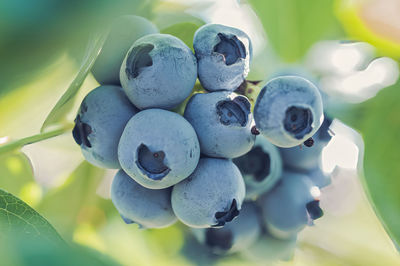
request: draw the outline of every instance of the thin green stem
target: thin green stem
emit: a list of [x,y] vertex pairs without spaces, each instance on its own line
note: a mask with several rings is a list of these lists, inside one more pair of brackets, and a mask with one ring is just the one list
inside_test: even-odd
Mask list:
[[0,145],[0,154],[4,154],[5,153],[14,151],[26,145],[32,144],[38,142],[58,136],[63,134],[71,130],[73,126],[72,124],[68,124],[68,125],[57,129],[42,133],[41,133],[31,136],[17,140],[9,142],[3,145]]

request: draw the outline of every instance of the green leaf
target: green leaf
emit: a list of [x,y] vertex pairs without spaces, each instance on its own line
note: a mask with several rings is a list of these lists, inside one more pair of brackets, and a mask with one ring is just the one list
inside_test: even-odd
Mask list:
[[29,158],[25,154],[21,153],[11,153],[13,154],[0,155],[0,172],[2,176],[0,179],[0,187],[5,189],[9,192],[13,194],[18,195],[26,184],[34,182],[33,172]]
[[108,31],[106,31],[101,34],[94,36],[96,37],[91,38],[88,44],[83,61],[79,69],[79,72],[66,91],[59,100],[49,114],[42,125],[41,132],[43,132],[50,126],[59,124],[65,122],[66,116],[72,107],[73,103],[73,99],[79,90],[90,71],[95,61],[98,56],[107,37]]
[[0,190],[0,236],[5,236],[15,234],[19,236],[25,236],[31,238],[37,238],[47,240],[58,243],[62,243],[63,241],[57,232],[48,221],[37,212],[21,200],[9,193],[1,189]]
[[194,34],[198,28],[202,26],[205,23],[182,22],[184,23],[178,23],[170,26],[161,30],[161,33],[168,34],[172,35],[179,38],[180,39],[189,47],[193,50],[193,40]]
[[351,110],[345,113],[342,112],[335,114],[340,116],[339,118],[362,134],[365,147],[363,184],[378,216],[389,234],[398,247],[400,246],[400,195],[399,191],[400,185],[400,151],[398,147],[400,136],[400,106],[398,100],[400,97],[400,82],[391,87],[383,89],[376,97],[364,103],[357,105]]
[[175,3],[169,2],[161,1],[156,4],[153,11],[155,16],[152,20],[156,25],[159,30],[161,31],[172,26],[176,24],[191,23],[198,25],[203,25],[205,22],[201,19],[190,14],[186,11],[190,8],[194,8],[195,6],[197,12],[201,12],[203,10],[208,7],[208,4],[201,5],[192,5],[181,3]]
[[104,266],[119,265],[119,264],[107,256],[97,251],[84,246],[73,243],[57,245],[38,239],[25,238],[18,236],[16,237],[11,237],[4,241],[0,237],[0,251],[1,265],[35,266],[50,265],[64,266],[77,265],[95,265]]
[[76,227],[80,223],[90,221],[92,217],[97,215],[99,217],[96,222],[101,223],[105,216],[98,213],[101,212],[99,205],[105,200],[99,197],[96,192],[104,174],[104,170],[96,167],[84,161],[77,168],[66,181],[64,184],[48,192],[38,206],[37,210],[44,214],[65,239],[71,238]]
[[315,42],[325,38],[337,38],[343,36],[342,31],[333,13],[333,0],[248,0],[259,17],[262,23],[272,46],[282,59],[290,62],[299,60]]

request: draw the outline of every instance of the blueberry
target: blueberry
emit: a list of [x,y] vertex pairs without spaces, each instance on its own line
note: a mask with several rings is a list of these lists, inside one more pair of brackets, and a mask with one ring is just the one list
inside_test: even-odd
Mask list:
[[101,84],[111,84],[120,85],[120,77],[119,77],[121,65],[127,52],[136,40],[146,35],[151,34],[158,33],[158,30],[154,24],[148,20],[142,17],[131,15],[126,15],[117,18],[112,25],[109,33],[101,51],[92,68],[92,73],[96,79]]
[[255,141],[255,135],[252,134],[251,129],[253,122],[253,118],[250,110],[251,106],[247,98],[243,96],[230,92],[224,91],[225,92],[198,93],[191,97],[185,109],[184,116],[192,125],[196,131],[199,139],[202,154],[212,157],[233,158],[240,156],[250,151]]
[[267,262],[265,261],[271,262],[281,260],[290,260],[293,256],[296,247],[297,235],[295,235],[288,239],[278,239],[267,233],[261,237],[253,244],[242,253],[244,257],[257,262],[262,261]]
[[140,112],[131,119],[127,124],[122,134],[118,148],[118,155],[121,166],[125,171],[129,175],[137,182],[143,186],[154,189],[162,189],[173,185],[179,182],[191,174],[196,167],[200,156],[200,150],[198,140],[195,132],[192,126],[181,116],[172,112],[160,109],[149,109]]
[[285,239],[291,237],[304,228],[306,225],[311,223],[312,221],[321,217],[323,213],[320,207],[318,198],[320,193],[318,187],[314,186],[313,182],[304,174],[292,172],[284,172],[280,181],[271,191],[261,197],[259,202],[262,209],[263,219],[269,232],[275,237]]
[[280,147],[293,147],[301,144],[309,138],[313,136],[320,126],[323,120],[323,109],[321,96],[317,88],[310,82],[303,78],[295,76],[284,76],[275,78],[268,82],[261,91],[257,99],[254,110],[254,117],[256,125],[260,132],[273,144]]
[[198,76],[202,86],[209,91],[229,90],[232,91],[237,89],[247,76],[249,71],[249,67],[252,55],[252,47],[250,39],[246,33],[238,29],[218,24],[208,24],[199,28],[195,34],[193,44],[198,63]]
[[325,116],[324,121],[321,126],[318,130],[313,137],[314,143],[311,147],[301,146],[297,146],[290,148],[279,148],[284,164],[285,168],[295,169],[296,170],[307,171],[315,168],[319,166],[320,158],[322,150],[328,143],[332,137],[329,133],[329,127],[331,123],[331,120]]
[[127,121],[139,111],[127,98],[121,87],[109,85],[104,85],[92,90],[84,99],[81,105],[75,120],[75,126],[72,133],[77,144],[80,145],[82,152],[87,161],[97,166],[105,168],[120,168],[117,152],[118,148],[118,143]]
[[244,203],[240,212],[240,215],[235,219],[221,228],[211,228],[193,229],[193,233],[200,243],[207,246],[213,253],[219,254],[232,253],[244,250],[257,240],[257,239],[261,233],[261,224],[258,215],[258,211],[254,203]]
[[136,182],[122,170],[119,170],[113,180],[111,188],[111,198],[113,203],[124,221],[128,224],[133,223],[137,223],[143,228],[161,228],[171,225],[177,221],[176,217],[173,212],[171,205],[171,188],[157,190],[147,189]]
[[179,39],[173,36],[165,34],[152,34],[138,39],[129,50],[122,64],[120,71],[120,77],[121,83],[128,97],[138,108],[143,109],[153,108],[172,109],[181,103],[190,95],[195,83],[197,76],[197,62],[195,57],[191,50]]
[[191,227],[197,228],[220,227],[233,220],[239,214],[245,194],[245,187],[244,182],[239,170],[231,161],[226,159],[201,158],[195,171],[186,179],[174,186],[172,193],[172,205],[174,212],[180,221]]
[[243,176],[246,186],[246,199],[254,199],[273,188],[281,177],[282,169],[282,161],[278,149],[262,136],[257,136],[256,139],[255,144],[251,151],[240,157],[233,159],[233,162],[237,165]]

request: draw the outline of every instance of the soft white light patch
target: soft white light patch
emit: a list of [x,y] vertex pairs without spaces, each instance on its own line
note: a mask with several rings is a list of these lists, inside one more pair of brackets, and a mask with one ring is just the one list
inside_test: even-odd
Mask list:
[[358,64],[359,66],[362,61],[363,57],[362,51],[355,46],[353,45],[346,45],[348,46],[344,46],[338,47],[339,48],[333,50],[331,57],[331,62],[336,71],[342,73],[346,73],[352,71],[357,68]]
[[312,46],[306,57],[306,65],[314,72],[324,75],[344,75],[362,69],[373,59],[374,53],[374,47],[366,43],[361,42],[347,43],[342,43],[338,41],[321,41]]
[[6,137],[0,137],[0,145],[4,144],[10,140],[8,136],[4,136]]
[[382,57],[372,61],[365,70],[359,71],[354,71],[345,75],[329,75],[321,78],[321,88],[329,94],[338,96],[347,101],[355,103],[361,102],[373,97],[383,88],[393,85],[399,77],[399,68],[397,62],[390,58],[386,57]]
[[330,126],[330,130],[335,134],[330,141],[327,146],[323,149],[322,154],[322,167],[323,171],[327,173],[331,173],[336,166],[347,169],[357,169],[360,156],[360,148],[362,151],[363,147],[361,136],[352,129],[347,126],[341,122],[339,120],[335,119]]
[[320,195],[321,195],[320,190],[317,186],[313,186],[312,188],[311,186],[310,192],[313,198],[315,199],[319,199]]

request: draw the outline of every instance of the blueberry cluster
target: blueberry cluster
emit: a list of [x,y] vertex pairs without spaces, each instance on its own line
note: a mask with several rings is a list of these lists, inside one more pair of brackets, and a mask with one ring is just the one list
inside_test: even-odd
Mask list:
[[[179,39],[167,34],[160,34],[152,23],[137,16],[125,16],[116,21],[92,72],[101,85],[90,92],[84,99],[76,116],[73,136],[87,161],[99,167],[120,169],[112,182],[111,199],[125,223],[135,223],[144,228],[163,228],[171,225],[178,220],[191,228],[194,235],[214,253],[223,254],[246,250],[251,251],[269,249],[265,253],[279,259],[289,256],[296,242],[296,234],[323,214],[319,204],[319,188],[328,185],[330,180],[318,167],[319,154],[330,138],[328,131],[330,121],[324,117],[321,97],[315,85],[307,80],[297,76],[283,76],[272,79],[261,89],[254,106],[239,88],[245,84],[252,56],[252,46],[249,36],[239,29],[216,24],[207,24],[198,29],[194,36],[194,52]],[[197,77],[204,90],[193,92]],[[184,107],[183,116],[173,111]],[[129,31],[129,25],[135,25],[135,30]],[[125,25],[123,33],[120,26]]]

